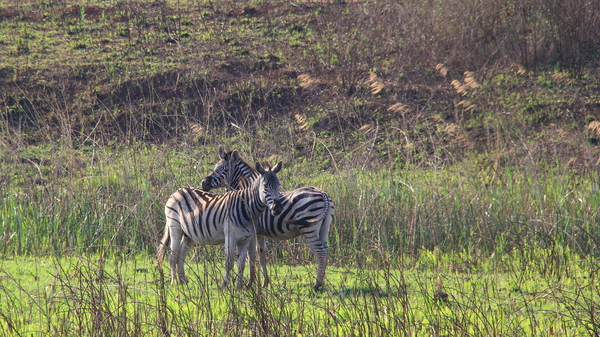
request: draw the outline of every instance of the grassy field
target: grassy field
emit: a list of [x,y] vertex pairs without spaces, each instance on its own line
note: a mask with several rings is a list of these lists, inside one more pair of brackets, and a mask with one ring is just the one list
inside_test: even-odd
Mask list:
[[[507,169],[492,177],[471,167],[457,166],[438,171],[415,168],[374,171],[347,170],[343,172],[299,175],[294,167],[287,167],[281,175],[284,190],[311,183],[329,191],[336,204],[336,219],[330,235],[331,262],[324,291],[315,293],[310,289],[316,273],[315,258],[302,240],[268,243],[272,286],[239,291],[218,289],[224,266],[222,247],[199,247],[188,262],[188,272],[193,280],[186,286],[167,285],[168,268],[159,270],[152,257],[164,222],[162,212],[164,201],[177,187],[199,181],[202,172],[210,172],[207,165],[190,166],[179,163],[189,150],[175,153],[171,147],[156,147],[95,152],[95,162],[79,170],[79,174],[5,193],[0,214],[3,233],[0,284],[3,312],[1,327],[6,334],[77,335],[139,335],[143,334],[240,335],[487,335],[576,336],[597,334],[600,297],[597,254],[597,212],[600,200],[593,179],[572,175],[569,170],[548,169],[524,172]],[[216,160],[216,152],[204,154],[193,155],[205,164]]]
[[541,261],[547,261],[551,252],[533,248],[526,258],[518,253],[499,256],[476,257],[467,253],[441,254],[437,251],[425,252],[417,259],[403,257],[388,261],[375,268],[331,267],[328,271],[328,284],[323,292],[314,293],[310,287],[314,270],[305,266],[273,265],[269,268],[274,277],[271,288],[221,291],[218,287],[223,271],[220,254],[212,249],[199,249],[194,260],[188,266],[192,281],[186,286],[164,285],[165,276],[146,255],[136,254],[106,259],[96,254],[79,254],[66,258],[49,257],[4,259],[1,263],[2,329],[4,335],[156,335],[199,335],[203,336],[276,335],[282,336],[329,335],[442,335],[579,336],[597,334],[598,321],[591,313],[598,310],[599,296],[597,263],[592,259],[581,259],[569,250],[558,252],[562,269],[549,270]]
[[[402,1],[207,1],[16,1],[0,0],[0,335],[83,336],[187,335],[192,336],[600,336],[600,219],[600,95],[599,67],[600,19],[596,1]],[[223,247],[196,247],[186,265],[192,282],[184,286],[169,285],[166,265],[160,270],[153,259],[164,224],[163,206],[171,193],[183,186],[197,186],[215,165],[218,145],[238,150],[249,161],[283,162],[282,191],[312,184],[328,192],[335,204],[336,215],[329,239],[331,258],[323,291],[311,290],[316,271],[315,258],[302,240],[268,243],[271,287],[218,290],[224,267]]]

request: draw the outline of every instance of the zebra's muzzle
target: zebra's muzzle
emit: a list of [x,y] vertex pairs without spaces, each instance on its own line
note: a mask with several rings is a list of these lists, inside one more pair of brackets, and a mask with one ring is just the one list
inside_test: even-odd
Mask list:
[[214,186],[213,178],[209,176],[201,181],[202,190],[206,191],[210,191]]
[[272,215],[275,216],[280,215],[283,209],[281,202],[279,200],[275,200],[270,210]]

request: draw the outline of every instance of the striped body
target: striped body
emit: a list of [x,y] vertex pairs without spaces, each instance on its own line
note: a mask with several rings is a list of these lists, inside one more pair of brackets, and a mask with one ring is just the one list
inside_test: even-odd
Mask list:
[[[329,254],[327,246],[327,240],[334,213],[334,205],[327,193],[315,187],[304,187],[291,191],[281,192],[282,197],[281,202],[283,210],[278,216],[265,212],[259,217],[256,226],[256,232],[260,259],[266,286],[270,281],[267,273],[265,252],[266,250],[265,237],[277,240],[288,240],[302,235],[313,252],[317,256],[318,264],[317,278],[313,288],[317,289],[324,284],[325,271]],[[220,187],[228,187],[235,190],[245,188],[258,178],[258,172],[254,169],[241,158],[234,160],[230,158],[232,151],[228,152],[220,147],[219,152],[221,159],[216,165],[213,173],[202,181],[202,189],[207,190]],[[251,269],[251,279],[254,277]],[[253,254],[252,248],[249,254]]]
[[187,281],[184,270],[185,258],[192,242],[204,245],[216,245],[225,244],[226,261],[225,274],[222,286],[227,286],[229,273],[233,266],[234,251],[236,246],[238,250],[238,288],[243,286],[243,272],[246,253],[250,244],[254,245],[253,241],[255,233],[253,224],[260,215],[264,213],[268,205],[270,209],[267,213],[279,214],[281,210],[279,184],[276,174],[281,167],[280,163],[271,170],[265,170],[257,163],[257,169],[260,173],[255,181],[245,189],[232,191],[219,195],[212,194],[199,189],[190,187],[182,188],[172,194],[165,206],[165,212],[166,222],[164,234],[157,256],[159,263],[163,259],[168,245],[171,252],[169,259],[172,282],[184,283]]

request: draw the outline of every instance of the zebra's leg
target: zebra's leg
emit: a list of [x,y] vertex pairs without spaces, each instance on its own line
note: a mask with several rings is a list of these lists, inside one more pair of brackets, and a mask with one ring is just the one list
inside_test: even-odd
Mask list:
[[249,244],[248,253],[250,268],[250,274],[249,278],[248,287],[252,286],[253,283],[256,276],[255,277],[256,272],[255,268],[256,252],[256,247],[257,243],[256,241],[256,237],[252,237],[254,238],[251,238]]
[[267,287],[269,285],[270,281],[268,274],[267,268],[266,251],[266,241],[264,236],[259,236],[257,237],[257,241],[259,252],[259,258],[262,269],[264,280],[264,287]]
[[177,281],[181,284],[187,284],[187,278],[184,271],[185,261],[187,255],[190,249],[190,245],[192,244],[192,240],[187,236],[183,235],[180,246],[179,257],[177,265],[178,267],[178,274]]
[[318,265],[316,281],[312,288],[317,289],[323,285],[323,281],[328,257],[328,251],[326,246],[324,246],[317,233],[311,232],[306,233],[301,231],[302,234],[310,248],[317,258],[317,263]]
[[318,290],[324,283],[324,279],[327,265],[329,256],[328,248],[325,244],[321,249],[315,252],[317,257],[318,265],[317,276],[315,284],[313,285],[313,289]]
[[307,240],[309,246],[317,258],[317,264],[318,264],[316,280],[314,286],[313,284],[313,289],[318,290],[324,283],[325,273],[328,261],[329,256],[329,252],[326,243],[318,239],[313,237],[311,242],[307,237]]
[[180,249],[183,235],[183,231],[180,225],[172,220],[167,220],[170,221],[166,224],[169,226],[170,240],[170,248],[171,252],[169,256],[169,262],[171,273],[171,283],[178,281],[177,274],[178,265],[180,262]]
[[254,236],[247,240],[242,240],[238,241],[237,246],[238,250],[237,265],[238,270],[237,283],[237,289],[242,289],[244,285],[243,278],[243,272],[244,270],[246,257],[248,253],[248,248],[251,242],[254,238]]
[[311,232],[301,232],[310,248],[317,257],[317,262],[318,266],[316,280],[313,289],[317,290],[324,284],[324,280],[327,263],[328,263],[329,253],[326,242],[327,236],[322,237],[318,234],[322,231],[320,230],[316,232],[311,231]]
[[230,224],[226,224],[224,228],[225,230],[225,273],[223,281],[221,285],[222,289],[226,289],[228,282],[230,272],[233,266],[234,260],[234,255],[236,242],[232,236],[229,232],[230,228]]
[[320,245],[317,245],[317,249],[313,249],[317,257],[318,265],[317,276],[315,284],[313,285],[313,289],[317,290],[324,284],[324,280],[329,256],[329,253],[327,245],[327,241],[330,229],[331,224],[333,219],[333,204],[329,211],[329,212],[323,220],[320,227],[319,232],[319,238]]

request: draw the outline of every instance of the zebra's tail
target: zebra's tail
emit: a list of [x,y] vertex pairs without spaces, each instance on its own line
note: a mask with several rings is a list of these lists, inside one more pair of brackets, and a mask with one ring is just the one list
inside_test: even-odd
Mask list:
[[169,246],[170,242],[170,235],[169,226],[167,223],[165,226],[163,238],[161,240],[159,244],[158,251],[156,255],[156,257],[159,267],[161,267],[166,253],[167,247]]

